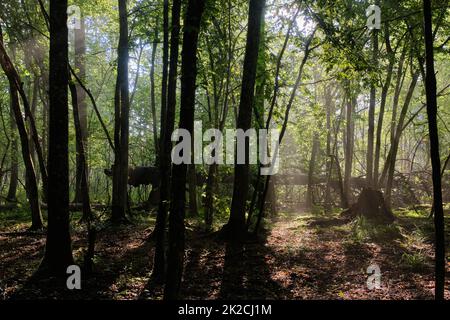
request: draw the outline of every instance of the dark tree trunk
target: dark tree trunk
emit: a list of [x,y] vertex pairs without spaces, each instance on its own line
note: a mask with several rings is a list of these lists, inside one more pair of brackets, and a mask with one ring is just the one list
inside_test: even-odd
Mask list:
[[216,179],[217,171],[218,167],[216,163],[214,163],[209,166],[208,175],[206,187],[205,210],[205,225],[207,231],[211,230],[213,222],[214,206],[214,197],[216,185]]
[[[83,202],[82,189],[82,180],[89,177],[86,159],[87,157],[88,130],[87,123],[87,113],[86,94],[83,88],[78,84],[76,86],[79,115],[79,119],[81,138],[82,144],[84,148],[83,152],[79,148],[80,145],[77,141],[76,148],[76,185],[74,202],[79,203]],[[80,25],[80,29],[75,29],[74,32],[75,38],[74,42],[75,58],[75,70],[79,79],[84,83],[86,79],[86,67],[85,56],[86,52],[85,35],[85,28],[84,19],[81,17]]]
[[380,158],[381,148],[382,133],[384,117],[386,101],[392,78],[393,69],[395,61],[395,54],[392,50],[390,42],[389,27],[389,23],[385,23],[385,36],[386,48],[388,55],[389,63],[387,71],[386,79],[382,89],[380,107],[376,135],[376,140],[374,160],[373,187],[378,188]]
[[[160,143],[158,138],[157,125],[156,105],[155,88],[155,70],[156,54],[158,39],[158,21],[156,22],[155,33],[152,48],[151,58],[150,77],[150,101],[152,120],[153,139],[155,154],[155,160],[154,165],[159,168],[160,164]],[[147,202],[147,207],[148,209],[152,206],[156,205],[159,201],[159,182],[158,186],[152,185],[152,189],[148,197]]]
[[347,209],[349,206],[349,202],[351,198],[351,182],[353,158],[354,128],[353,114],[355,106],[356,99],[352,97],[351,90],[352,89],[348,89],[347,105],[346,110],[346,137],[345,148],[344,181],[344,185],[345,201],[344,205]]
[[[160,144],[159,148],[160,154],[160,160],[163,156],[164,148],[163,144],[164,144],[163,138],[166,126],[167,102],[168,79],[169,57],[169,0],[164,0],[163,5],[163,42],[162,73],[161,96],[161,102],[160,125]],[[174,0],[172,7],[172,27],[171,31],[172,35],[171,42],[173,38],[174,32],[179,32],[179,28],[175,30],[172,28],[174,27],[173,14],[174,6],[182,5],[178,3],[177,4],[178,0]],[[177,43],[177,54],[178,52],[178,41]],[[175,24],[177,23],[175,20]],[[178,55],[177,60],[178,62]]]
[[[247,130],[251,127],[254,98],[254,93],[256,78],[256,73],[259,50],[259,46],[262,17],[264,10],[265,0],[249,0],[248,29],[246,47],[243,69],[242,83],[237,124],[237,129]],[[232,235],[233,239],[242,239],[246,231],[245,214],[249,180],[249,166],[248,159],[249,153],[248,146],[250,146],[246,140],[245,149],[245,164],[235,164],[233,196],[231,206],[231,211],[229,220],[223,231],[229,235]]]
[[[374,151],[374,138],[375,118],[376,96],[376,84],[374,80],[372,80],[370,91],[369,116],[368,114],[368,135],[367,158],[367,165],[366,172],[367,186],[371,187],[373,184],[373,173]],[[373,28],[372,33],[372,62],[375,68],[377,66],[378,54],[378,30]]]
[[[296,94],[301,82],[305,65],[311,52],[310,46],[315,34],[317,29],[314,29],[310,36],[306,41],[304,55],[298,71],[297,77],[292,90],[290,96],[288,103],[285,110],[283,122],[278,142],[278,149],[282,141],[288,125],[290,111],[294,102]],[[255,236],[258,232],[264,213],[264,209],[267,195],[270,189],[271,181],[271,175],[267,175],[262,194],[259,200],[259,210],[257,219],[253,233]],[[269,117],[265,127],[268,128],[270,118]],[[276,156],[279,150],[275,150],[274,157]]]
[[197,186],[196,171],[195,164],[191,164],[188,168],[188,172],[189,200],[189,212],[190,216],[197,216],[198,214],[197,192]]
[[11,103],[19,134],[21,143],[22,154],[26,172],[26,180],[27,186],[26,191],[28,200],[30,204],[32,223],[30,230],[39,230],[43,228],[42,218],[39,203],[38,189],[36,179],[33,162],[30,153],[29,142],[24,120],[21,113],[17,89],[11,83],[10,93],[11,91]]
[[[32,221],[31,230],[37,230],[43,228],[41,213],[39,203],[38,190],[35,173],[30,150],[27,131],[20,107],[18,95],[19,90],[23,91],[18,74],[6,52],[3,42],[2,30],[0,25],[0,64],[8,78],[10,85],[11,104],[10,104],[12,115],[14,116],[18,131],[22,148],[21,147],[25,168],[26,178],[26,191],[30,206]],[[23,94],[24,102],[26,103],[26,98]]]
[[441,183],[439,144],[439,139],[437,121],[437,113],[438,109],[437,105],[436,82],[434,63],[433,40],[431,0],[423,0],[424,16],[425,43],[426,53],[426,76],[425,81],[426,87],[427,109],[430,143],[430,153],[432,165],[433,195],[434,220],[435,230],[435,300],[444,300],[445,278],[445,233]]
[[[18,183],[18,169],[19,171],[18,162],[18,158],[17,153],[18,155],[17,132],[16,134],[17,127],[14,112],[13,101],[12,97],[13,93],[10,88],[10,94],[11,98],[10,103],[10,115],[11,115],[10,119],[11,141],[11,169],[9,185],[6,201],[11,202],[16,202],[17,200],[16,195]],[[17,95],[17,91],[15,94]]]
[[[397,113],[399,101],[401,90],[403,86],[404,73],[403,71],[404,63],[406,55],[406,46],[402,49],[402,53],[398,64],[398,68],[396,76],[396,82],[393,99],[392,113],[391,117],[392,119],[390,125],[390,143],[391,147],[394,143],[396,130],[397,117]],[[381,186],[385,185],[386,176],[389,168],[389,164],[390,150],[387,157],[385,162],[381,176],[378,181],[378,185]]]
[[30,107],[29,102],[24,89],[23,88],[23,83],[10,58],[7,54],[2,41],[0,48],[2,56],[2,67],[10,83],[13,83],[14,87],[18,92],[22,100],[24,108],[26,121],[28,119],[30,126],[30,131],[38,157],[38,159],[43,185],[44,200],[47,193],[47,169],[44,162],[43,154],[36,127],[33,115]]
[[[171,163],[171,153],[172,145],[171,136],[174,129],[176,102],[176,94],[177,74],[179,50],[180,21],[181,7],[181,0],[174,0],[172,7],[171,38],[170,41],[170,65],[168,81],[167,100],[167,105],[165,109],[165,114],[161,114],[162,120],[164,117],[164,130],[161,136],[160,171],[160,197],[156,222],[155,225],[154,234],[156,241],[154,259],[154,264],[152,276],[155,280],[160,281],[164,279],[166,263],[165,262],[165,242],[166,224],[168,209],[168,204],[170,193]],[[183,193],[186,187],[183,186]]]
[[[169,223],[169,238],[168,265],[166,282],[164,294],[164,299],[174,300],[178,298],[180,289],[184,262],[185,234],[184,217],[185,219],[185,192],[187,164],[173,165],[172,173],[172,182]],[[197,67],[197,49],[200,24],[205,4],[205,0],[189,0],[184,21],[181,76],[181,95],[180,118],[179,128],[184,129],[193,134],[194,117],[195,109],[195,98]]]
[[408,108],[410,103],[418,80],[419,72],[416,72],[413,76],[400,114],[393,143],[391,146],[387,160],[387,180],[385,190],[385,195],[386,203],[389,208],[391,207],[391,195],[393,184],[395,166],[397,155],[399,145],[404,123]]
[[[227,3],[228,20],[227,23],[227,62],[225,86],[224,98],[220,122],[219,125],[219,129],[222,133],[228,115],[230,95],[231,72],[233,56],[233,46],[234,48],[232,37],[233,32],[232,29],[231,14],[232,6],[230,0]],[[205,191],[206,195],[204,204],[205,210],[204,218],[206,230],[210,231],[213,225],[214,209],[214,196],[217,186],[217,182],[218,165],[214,163],[208,167],[208,176]]]
[[49,107],[48,166],[48,225],[45,255],[40,267],[40,271],[46,271],[51,274],[61,276],[65,275],[67,266],[73,264],[73,259],[71,245],[69,213],[68,144],[68,41],[67,18],[67,0],[50,0],[50,42],[49,93],[50,103]]
[[[38,101],[38,96],[39,86],[38,77],[39,76],[35,75],[32,87],[30,94],[31,97],[32,95],[31,102],[31,107],[30,109],[32,118],[35,119],[36,112]],[[31,158],[33,162],[33,164],[37,163],[36,160],[36,150],[35,145],[33,141],[32,129],[32,125],[30,119],[28,119],[28,124],[27,128],[28,134],[28,138]],[[39,184],[39,171],[36,171],[36,179],[38,186]]]
[[75,84],[71,82],[69,86],[71,93],[73,113],[75,131],[76,137],[77,150],[77,155],[79,158],[80,163],[79,164],[82,171],[81,174],[80,189],[82,208],[82,220],[90,221],[92,217],[90,204],[87,167],[83,137],[83,133],[80,116],[80,111],[78,101],[78,95],[77,88]]
[[[118,51],[118,61],[117,78],[115,102],[115,158],[113,170],[113,187],[112,210],[112,215],[111,219],[113,223],[121,223],[126,221],[127,201],[128,160],[129,124],[129,99],[128,62],[129,58],[128,45],[128,26],[126,0],[119,0],[119,9],[120,31]],[[119,117],[117,114],[119,111]]]
[[381,191],[368,188],[364,188],[358,198],[357,202],[350,207],[350,208],[343,212],[343,215],[349,218],[354,218],[358,216],[362,216],[367,218],[374,222],[381,223],[390,223],[394,221],[394,216],[391,211],[387,206],[384,199],[383,195]]
[[156,53],[158,41],[158,25],[155,28],[155,33],[152,48],[151,58],[150,81],[150,103],[151,107],[152,121],[153,139],[155,151],[155,166],[159,166],[159,152],[160,148],[159,147],[157,127],[156,105],[155,88],[155,69]]

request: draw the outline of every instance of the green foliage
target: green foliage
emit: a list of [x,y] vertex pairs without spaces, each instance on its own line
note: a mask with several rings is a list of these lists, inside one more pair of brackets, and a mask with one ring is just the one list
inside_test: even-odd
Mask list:
[[363,217],[359,217],[350,223],[351,224],[350,231],[351,229],[350,241],[357,243],[366,243],[372,241],[377,242],[381,242],[392,241],[398,239],[402,237],[400,233],[399,227],[395,224],[384,225],[380,224],[376,224],[371,222],[367,219]]

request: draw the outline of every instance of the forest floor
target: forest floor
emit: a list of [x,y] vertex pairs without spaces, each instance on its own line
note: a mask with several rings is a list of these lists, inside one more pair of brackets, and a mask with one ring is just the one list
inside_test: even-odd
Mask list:
[[[200,231],[199,220],[188,219],[186,261],[182,290],[183,297],[189,299],[433,299],[433,224],[426,212],[396,211],[397,221],[389,226],[375,226],[361,219],[350,222],[343,219],[337,214],[315,214],[304,212],[280,214],[275,218],[266,221],[267,228],[258,238],[248,242],[239,247],[227,245]],[[99,232],[97,239],[94,272],[88,276],[82,275],[82,290],[60,290],[54,280],[30,280],[44,253],[45,239],[44,233],[24,233],[28,225],[26,216],[20,211],[0,212],[0,299],[39,299],[43,298],[76,299],[162,299],[162,288],[148,280],[151,272],[154,244],[147,239],[154,225],[154,217],[145,214],[135,215],[132,224],[119,227],[107,226]],[[72,233],[75,260],[80,263],[86,246],[84,226],[76,222],[80,216],[73,214],[72,219],[73,228]],[[371,290],[367,288],[367,267],[377,264],[381,271],[381,289]],[[450,248],[450,218],[447,211],[447,248]],[[447,276],[446,298],[450,299],[450,280]],[[447,255],[447,272],[450,272],[450,259]]]

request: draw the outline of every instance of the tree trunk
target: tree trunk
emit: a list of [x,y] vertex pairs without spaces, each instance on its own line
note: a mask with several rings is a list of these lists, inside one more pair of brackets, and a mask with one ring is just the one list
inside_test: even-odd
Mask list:
[[345,207],[349,208],[349,202],[351,198],[351,182],[353,158],[354,128],[353,114],[355,106],[356,98],[352,97],[351,90],[349,87],[348,91],[346,113],[346,140],[345,147],[344,182],[344,191],[345,195],[346,203],[344,203]]
[[[403,86],[404,75],[403,68],[406,55],[406,44],[402,51],[402,53],[398,64],[398,68],[396,76],[396,82],[393,99],[392,113],[391,117],[390,130],[390,143],[391,147],[394,144],[397,119],[397,112],[400,96],[401,90]],[[385,185],[385,181],[390,162],[389,163],[390,154],[390,150],[387,157],[385,162],[381,176],[379,179],[378,184],[380,186]]]
[[26,190],[28,201],[29,200],[32,219],[32,224],[29,230],[39,230],[43,228],[42,217],[39,205],[39,201],[38,190],[34,168],[30,153],[29,142],[24,120],[21,112],[17,90],[12,83],[10,87],[11,97],[11,103],[19,134],[21,143],[22,154],[26,172],[26,180],[27,186]]
[[403,130],[403,126],[404,122],[411,99],[418,80],[419,72],[416,71],[410,84],[401,112],[398,122],[394,139],[393,143],[391,146],[387,161],[387,180],[385,190],[385,196],[386,204],[390,209],[391,205],[391,193],[393,185],[394,174],[398,148],[399,146],[401,135]]
[[[372,188],[373,184],[373,179],[374,145],[374,138],[375,118],[376,96],[376,84],[374,80],[372,80],[370,91],[370,97],[368,123],[368,139],[366,167],[366,172],[367,186]],[[372,62],[375,68],[377,67],[378,55],[378,30],[373,28],[372,33]]]
[[[161,102],[160,125],[160,147],[159,145],[160,154],[159,158],[161,159],[163,157],[164,149],[164,143],[163,138],[166,127],[167,101],[168,79],[169,57],[169,0],[164,0],[163,5],[163,44],[162,73],[161,96]],[[172,35],[171,42],[173,38],[174,32],[179,32],[179,28],[175,30],[173,29],[177,22],[174,23],[173,18],[173,7],[179,5],[178,0],[174,0],[172,7],[172,26],[171,31]],[[177,53],[178,51],[178,41],[177,43]],[[176,58],[178,62],[178,55]]]
[[[246,47],[243,69],[242,83],[237,124],[237,129],[242,129],[244,132],[250,128],[252,120],[254,93],[258,57],[261,26],[265,3],[265,0],[249,0],[248,29]],[[233,194],[229,221],[223,230],[237,240],[242,239],[246,230],[245,215],[248,190],[249,176],[249,165],[248,161],[249,151],[248,149],[249,145],[246,140],[245,149],[245,164],[237,164],[235,165]]]
[[34,144],[37,152],[39,165],[43,184],[44,194],[44,200],[47,193],[47,169],[44,160],[42,150],[37,131],[33,115],[32,114],[28,99],[25,92],[23,88],[23,83],[9,56],[8,55],[2,42],[0,46],[0,53],[2,56],[2,67],[10,83],[13,83],[21,98],[23,103],[25,114],[25,120],[28,120],[30,125],[30,133],[33,139]]
[[433,195],[434,220],[435,230],[435,300],[444,300],[445,278],[445,242],[444,217],[442,199],[441,179],[438,129],[437,122],[437,115],[438,109],[437,105],[436,82],[434,63],[432,19],[432,15],[431,0],[423,0],[424,16],[425,43],[426,53],[426,76],[425,81],[426,87],[427,109],[430,144],[430,153],[432,165]]
[[[84,149],[83,152],[79,149],[80,145],[78,142],[76,145],[76,185],[74,203],[80,203],[83,201],[82,190],[82,180],[89,177],[87,163],[87,148],[88,138],[87,115],[86,93],[78,83],[76,86],[79,115],[79,120],[82,145]],[[79,79],[84,83],[86,79],[86,60],[85,27],[84,18],[81,18],[80,25],[80,29],[74,29],[75,41],[74,49],[75,51],[75,70]],[[81,153],[85,153],[82,156]]]
[[326,158],[327,156],[326,165],[326,169],[327,181],[326,185],[325,194],[324,209],[326,213],[330,213],[332,208],[331,201],[332,201],[331,196],[331,184],[332,172],[333,160],[331,146],[332,133],[331,130],[331,116],[332,108],[331,103],[332,105],[332,99],[330,91],[326,87],[325,92],[325,98],[326,120],[326,129],[327,133],[326,142]]
[[313,205],[313,190],[312,190],[314,182],[314,174],[317,155],[318,152],[320,147],[320,143],[319,139],[318,134],[316,131],[313,135],[312,149],[310,161],[309,165],[308,178],[307,192],[306,199],[306,204],[307,208],[311,209]]
[[158,38],[158,25],[155,28],[155,33],[152,48],[151,58],[150,79],[150,101],[152,118],[152,122],[153,138],[155,153],[155,166],[159,166],[159,147],[157,127],[156,105],[155,90],[155,68],[156,54]]
[[129,125],[129,99],[128,62],[129,58],[128,45],[128,28],[126,0],[119,0],[119,9],[120,31],[118,51],[118,61],[117,78],[115,102],[115,112],[119,111],[120,115],[115,117],[115,158],[113,170],[113,185],[112,214],[111,221],[114,223],[121,223],[126,221],[127,201],[128,162]]
[[[161,119],[165,119],[163,124],[164,128],[161,138],[160,169],[160,197],[156,222],[155,225],[154,234],[156,241],[154,259],[154,264],[152,276],[155,280],[160,281],[164,279],[166,263],[165,262],[165,242],[166,224],[170,191],[171,165],[171,153],[172,145],[171,136],[174,129],[176,102],[176,90],[179,48],[180,21],[181,7],[181,0],[174,0],[172,7],[171,33],[170,46],[170,65],[168,81],[167,98],[167,105],[165,109],[166,113],[161,115]],[[184,195],[185,186],[182,189]]]
[[389,31],[389,23],[385,23],[385,38],[386,46],[388,55],[389,63],[387,71],[386,79],[382,89],[380,107],[376,135],[376,143],[375,150],[374,163],[373,186],[378,189],[379,174],[379,170],[381,147],[382,133],[384,117],[386,101],[387,101],[387,96],[390,86],[392,78],[393,69],[395,61],[395,53],[391,50]]
[[[187,164],[173,165],[172,186],[169,222],[169,238],[168,265],[166,283],[164,293],[164,299],[172,300],[178,298],[181,284],[182,274],[184,261],[185,233],[184,219],[185,215],[185,191]],[[184,21],[181,76],[181,93],[180,122],[179,127],[188,131],[192,137],[193,132],[195,105],[195,98],[197,67],[197,49],[200,24],[205,4],[205,0],[189,0]]]
[[[290,111],[294,102],[296,94],[301,82],[305,65],[311,52],[310,46],[314,37],[315,33],[317,29],[314,29],[310,36],[306,41],[304,55],[301,63],[299,69],[296,80],[292,89],[288,103],[285,110],[283,122],[280,134],[279,136],[277,149],[273,153],[275,158],[277,156],[279,149],[288,125]],[[269,191],[271,182],[271,175],[267,175],[262,194],[259,200],[259,209],[258,216],[253,233],[255,236],[258,232],[264,213],[264,209],[267,195]],[[268,128],[270,118],[269,117],[265,127]],[[275,159],[272,161],[276,161]]]
[[191,164],[188,168],[188,181],[189,191],[188,189],[189,195],[189,212],[190,216],[197,216],[198,214],[197,192],[197,184],[196,173],[195,164]]
[[80,111],[78,101],[78,94],[77,88],[75,84],[71,82],[69,86],[71,93],[73,112],[74,123],[76,138],[77,149],[78,149],[77,155],[79,158],[80,163],[79,164],[82,171],[81,174],[80,188],[82,208],[83,208],[82,213],[82,220],[86,221],[90,221],[92,217],[89,194],[88,179],[87,166],[85,153],[85,149],[83,139],[83,134],[80,116]]
[[[9,186],[6,201],[15,203],[17,200],[16,195],[18,183],[18,169],[19,171],[18,163],[18,159],[17,152],[18,154],[17,133],[16,134],[17,127],[14,112],[13,99],[12,97],[13,93],[10,88],[10,94],[11,98],[10,103],[10,119],[11,141],[11,169]],[[15,94],[17,95],[17,91]]]
[[73,259],[71,245],[69,213],[68,144],[68,41],[67,18],[67,0],[50,0],[50,47],[49,88],[50,108],[49,112],[48,161],[48,225],[45,255],[40,267],[40,271],[46,271],[53,275],[64,276],[68,265],[73,265]]

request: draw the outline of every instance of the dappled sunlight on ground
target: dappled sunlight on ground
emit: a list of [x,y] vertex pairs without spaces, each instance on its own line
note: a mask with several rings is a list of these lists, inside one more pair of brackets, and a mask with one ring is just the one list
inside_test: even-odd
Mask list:
[[[347,221],[334,214],[327,215],[298,212],[300,213],[281,214],[265,225],[271,226],[259,235],[258,239],[251,239],[241,246],[230,246],[199,230],[190,222],[187,234],[186,262],[181,295],[188,299],[423,299],[433,299],[433,250],[429,225],[432,221],[424,217],[402,216],[392,226],[375,226],[365,221]],[[58,291],[52,281],[26,282],[40,263],[44,249],[45,237],[43,233],[20,233],[14,225],[3,226],[0,231],[0,275],[3,298],[26,299],[37,298],[96,299],[162,299],[162,287],[150,281],[154,245],[148,238],[155,220],[143,215],[132,224],[119,227],[106,227],[99,232],[96,249],[94,274],[83,278],[81,291]],[[76,261],[81,263],[86,236],[82,225],[76,225],[73,234],[73,245]],[[381,288],[377,290],[368,290],[366,268],[375,263],[381,268]],[[445,296],[450,299],[450,293],[448,289]]]

